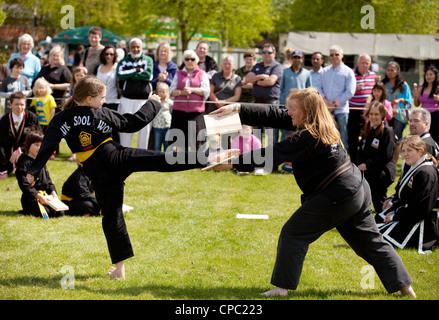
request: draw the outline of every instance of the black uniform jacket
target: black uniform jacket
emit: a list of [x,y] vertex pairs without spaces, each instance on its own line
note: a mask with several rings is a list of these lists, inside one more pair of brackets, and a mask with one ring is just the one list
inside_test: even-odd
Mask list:
[[[347,152],[339,142],[333,145],[324,146],[306,130],[300,132],[296,132],[292,137],[263,149],[256,149],[242,155],[233,162],[236,170],[250,172],[255,168],[264,166],[260,158],[265,158],[265,164],[271,157],[274,168],[284,162],[291,162],[296,180],[306,199],[318,191],[318,187],[325,178],[331,175],[344,164],[348,162]],[[296,130],[287,111],[276,107],[268,106],[258,106],[249,104],[241,106],[240,116],[242,123],[254,126],[262,126],[290,130]],[[363,176],[360,170],[353,164],[349,164],[349,169],[337,177],[325,190],[334,204],[354,195],[362,183]],[[257,152],[263,152],[258,160]],[[251,155],[250,163],[247,154]]]
[[49,172],[45,165],[39,172],[37,176],[35,176],[35,183],[33,186],[29,184],[26,178],[27,173],[28,169],[31,165],[34,159],[30,157],[26,154],[22,154],[17,162],[16,176],[17,180],[19,186],[22,191],[22,195],[21,200],[22,206],[25,213],[40,216],[38,205],[38,200],[34,197],[41,191],[45,191],[49,196],[53,191],[57,192],[54,184],[50,177]]
[[[439,229],[437,216],[437,212],[432,210],[435,208],[436,201],[439,196],[439,181],[437,168],[431,164],[431,160],[426,160],[427,165],[415,167],[415,171],[411,178],[405,183],[404,178],[410,168],[406,166],[399,181],[395,189],[396,192],[392,200],[392,206],[387,212],[394,211],[393,221],[398,221],[395,227],[384,236],[390,241],[402,244],[409,235],[415,225],[420,221],[424,221],[424,234],[423,236],[424,250],[430,250],[433,245],[439,241]],[[411,236],[412,239],[408,240],[407,246],[413,246],[417,247],[418,243],[419,235],[418,231]],[[376,218],[377,222],[381,222],[378,216]]]
[[82,162],[86,161],[96,150],[99,146],[111,140],[112,131],[125,132],[133,133],[138,131],[154,119],[161,106],[159,102],[152,100],[148,100],[135,114],[122,114],[107,108],[101,108],[95,109],[91,107],[83,106],[74,106],[59,113],[52,119],[49,125],[39,152],[34,162],[28,172],[34,175],[41,169],[50,157],[59,142],[64,138],[72,152],[76,154],[78,159]]
[[358,157],[358,164],[365,163],[367,168],[366,173],[375,176],[383,174],[390,178],[389,183],[393,182],[396,177],[396,164],[394,160],[394,154],[396,146],[396,141],[394,132],[392,128],[385,126],[383,131],[375,137],[375,129],[371,128],[369,136],[362,141],[362,145]]

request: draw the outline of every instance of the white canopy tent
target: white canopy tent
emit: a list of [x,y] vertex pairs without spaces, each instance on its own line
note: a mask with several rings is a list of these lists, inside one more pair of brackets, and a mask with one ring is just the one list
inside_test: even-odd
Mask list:
[[289,32],[287,38],[286,47],[297,49],[309,54],[320,50],[324,54],[329,54],[329,47],[336,44],[343,48],[344,54],[351,55],[357,55],[366,53],[374,57],[381,56],[389,56],[419,60],[425,60],[430,59],[434,60],[439,59],[439,35],[398,34],[383,34],[361,33],[336,33],[303,31],[305,32]]

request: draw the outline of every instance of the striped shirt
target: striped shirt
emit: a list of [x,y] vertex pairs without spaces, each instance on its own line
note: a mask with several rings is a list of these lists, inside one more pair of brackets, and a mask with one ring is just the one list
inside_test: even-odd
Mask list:
[[358,107],[364,108],[368,98],[372,96],[372,91],[374,86],[376,82],[377,75],[372,71],[368,71],[363,75],[358,71],[358,67],[354,71],[357,86],[360,82],[364,84],[363,88],[355,92],[354,96],[349,100],[349,107],[359,108]]

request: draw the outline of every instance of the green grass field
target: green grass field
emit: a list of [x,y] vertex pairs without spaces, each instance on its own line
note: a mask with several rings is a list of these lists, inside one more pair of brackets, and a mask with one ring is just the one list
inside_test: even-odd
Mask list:
[[[126,261],[126,280],[114,280],[105,275],[111,264],[99,217],[65,217],[46,220],[19,215],[21,192],[14,177],[0,181],[0,299],[5,300],[234,300],[366,300],[405,300],[396,294],[388,295],[377,276],[369,277],[366,261],[356,256],[336,230],[331,230],[310,246],[298,290],[290,293],[287,298],[263,298],[260,293],[271,288],[270,279],[276,253],[278,235],[284,223],[300,204],[300,191],[291,175],[273,174],[262,176],[238,176],[232,172],[203,172],[193,170],[179,173],[162,173],[150,172],[133,174],[126,180],[125,203],[135,208],[126,214],[126,221],[136,256]],[[439,249],[428,255],[420,255],[414,250],[397,250],[414,280],[413,286],[419,299],[434,300],[439,298]],[[65,160],[70,154],[63,142],[58,159],[48,162],[48,168],[60,194],[65,180],[77,165]],[[268,214],[269,220],[248,220],[235,218],[239,214]]]

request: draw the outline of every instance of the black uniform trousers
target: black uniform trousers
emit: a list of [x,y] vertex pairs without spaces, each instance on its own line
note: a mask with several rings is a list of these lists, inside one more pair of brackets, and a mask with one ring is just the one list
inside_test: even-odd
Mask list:
[[90,158],[83,162],[84,171],[94,184],[96,198],[100,207],[103,216],[102,223],[112,263],[116,263],[128,259],[134,255],[124,218],[122,208],[123,204],[124,184],[125,179],[133,172],[146,171],[176,171],[185,170],[202,167],[202,164],[184,161],[184,163],[168,164],[165,153],[152,151],[146,149],[126,148],[113,141],[111,141],[99,147]]
[[373,266],[384,286],[389,293],[395,292],[412,283],[411,279],[399,256],[394,249],[382,236],[376,226],[370,206],[370,189],[365,179],[354,196],[347,199],[335,205],[323,191],[304,201],[302,205],[292,216],[282,228],[279,240],[276,260],[271,280],[272,284],[282,288],[295,290],[298,286],[303,264],[309,245],[316,240],[324,233],[335,227],[357,254]]

